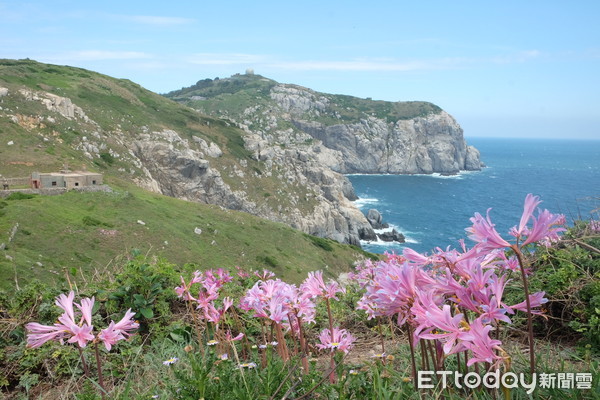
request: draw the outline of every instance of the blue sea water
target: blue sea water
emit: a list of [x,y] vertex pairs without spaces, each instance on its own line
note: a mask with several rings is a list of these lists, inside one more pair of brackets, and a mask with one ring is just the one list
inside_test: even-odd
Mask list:
[[[381,242],[366,242],[362,244],[366,250],[378,253],[389,251],[400,252],[405,246],[421,252],[430,252],[434,247],[458,246],[458,240],[466,237],[465,228],[471,225],[469,219],[476,211],[484,215],[491,206],[490,216],[498,231],[505,237],[510,227],[518,224],[522,212],[525,196],[529,193],[540,196],[543,203],[539,206],[555,213],[564,213],[569,222],[578,219],[598,218],[598,208],[600,204],[600,141],[589,141],[471,138],[468,143],[478,148],[487,167],[479,172],[465,172],[455,176],[425,175],[348,175],[360,199],[355,203],[365,213],[372,207],[382,212],[384,220],[406,236],[407,243],[400,245]],[[467,239],[468,246],[474,243]]]

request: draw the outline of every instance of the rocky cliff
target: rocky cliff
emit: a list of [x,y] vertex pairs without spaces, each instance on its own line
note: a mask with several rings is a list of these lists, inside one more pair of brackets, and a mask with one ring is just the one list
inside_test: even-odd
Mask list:
[[[234,121],[248,133],[258,135],[267,142],[266,146],[277,146],[304,145],[311,157],[334,171],[342,173],[405,174],[432,173],[455,174],[462,170],[479,170],[482,166],[479,153],[475,148],[466,144],[462,129],[452,116],[431,103],[421,102],[403,102],[393,103],[320,93],[309,89],[293,85],[280,84],[262,77],[238,75],[228,79],[216,81],[205,80],[198,85],[167,95],[201,111]],[[264,146],[262,152],[270,151]]]
[[464,169],[479,169],[479,153],[465,144],[460,127],[449,115],[430,103],[419,102],[399,103],[377,102],[344,96],[323,94],[301,87],[281,84],[259,76],[241,75],[227,79],[201,81],[191,89],[172,93],[168,96],[186,105],[178,104],[125,80],[118,80],[86,70],[42,64],[27,60],[0,60],[0,139],[9,145],[1,150],[0,173],[6,176],[26,176],[31,170],[50,171],[60,169],[65,162],[100,171],[108,176],[132,181],[147,189],[171,196],[243,211],[275,221],[283,222],[304,232],[353,244],[374,234],[370,222],[351,202],[357,198],[345,173],[454,173]]
[[355,197],[348,178],[321,164],[312,146],[300,145],[280,146],[252,132],[239,129],[229,122],[205,116],[129,82],[74,68],[54,66],[28,61],[0,60],[0,142],[8,145],[0,147],[0,173],[4,176],[26,176],[35,170],[44,172],[57,171],[67,163],[73,168],[85,167],[106,174],[108,183],[113,178],[129,180],[151,191],[192,201],[218,205],[224,208],[244,211],[270,220],[282,222],[310,234],[331,238],[344,243],[358,244],[361,233],[371,229],[367,220],[351,202]]

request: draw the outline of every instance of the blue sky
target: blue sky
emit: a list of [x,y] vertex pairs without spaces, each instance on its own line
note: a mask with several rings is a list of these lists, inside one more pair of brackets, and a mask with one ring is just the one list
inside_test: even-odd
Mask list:
[[320,91],[393,101],[404,100],[429,100],[451,113],[462,126],[466,136],[578,138],[600,139],[600,1],[512,1],[494,2],[472,1],[324,1],[170,1],[54,1],[0,0],[0,58],[29,58],[44,62],[86,68],[120,78],[127,78],[151,90],[161,93],[191,85],[200,79],[231,76],[252,67],[256,73],[284,83],[294,83]]

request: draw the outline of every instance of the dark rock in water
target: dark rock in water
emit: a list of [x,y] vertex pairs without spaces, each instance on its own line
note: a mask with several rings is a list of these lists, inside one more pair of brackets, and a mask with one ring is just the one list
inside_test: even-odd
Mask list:
[[370,209],[367,213],[367,217],[366,215],[368,221],[374,229],[385,229],[389,227],[389,225],[384,223],[383,222],[383,218],[381,214],[378,210],[374,209]]
[[385,232],[377,235],[382,241],[389,242],[394,242],[405,243],[405,236],[394,229],[390,232]]
[[372,228],[362,227],[363,228],[359,228],[359,236],[361,240],[372,241],[376,240],[377,239],[377,235],[376,234]]

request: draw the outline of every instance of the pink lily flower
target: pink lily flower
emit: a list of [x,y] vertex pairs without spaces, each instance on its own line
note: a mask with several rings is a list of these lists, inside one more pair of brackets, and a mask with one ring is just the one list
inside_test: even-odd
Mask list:
[[[545,293],[544,291],[540,292],[537,292],[533,294],[529,295],[530,307],[532,308],[531,313],[540,315],[543,313],[538,310],[533,310],[534,307],[539,307],[543,304],[547,303],[548,299],[544,297]],[[522,302],[515,305],[508,307],[513,310],[517,310],[527,312],[526,300]]]
[[491,325],[483,325],[481,318],[478,318],[472,322],[468,331],[459,335],[459,339],[461,339],[464,346],[473,352],[473,357],[467,361],[467,365],[470,366],[477,362],[482,362],[493,363],[501,359],[496,353],[495,350],[500,350],[501,341],[490,338],[489,333],[493,328]]
[[320,333],[319,337],[320,343],[315,345],[320,349],[330,349],[332,352],[336,350],[344,351],[346,353],[352,348],[355,338],[346,330],[335,327],[333,330],[333,336],[330,331],[330,330],[326,328]]
[[118,322],[111,321],[108,327],[102,330],[98,335],[99,340],[103,342],[107,350],[110,351],[113,345],[120,340],[123,340],[132,335],[132,331],[138,328],[139,324],[133,319],[135,313],[128,309],[122,319]]
[[67,337],[67,329],[64,325],[56,323],[52,326],[44,325],[33,322],[25,325],[26,329],[28,333],[27,338],[27,347],[31,348],[35,348],[39,347],[48,341],[55,340],[59,340],[61,341]]
[[436,333],[423,333],[419,334],[419,338],[430,339],[435,339],[440,340],[444,343],[443,350],[445,354],[450,354],[462,350],[460,343],[456,343],[459,337],[463,332],[461,328],[461,324],[464,320],[462,314],[451,315],[451,311],[450,305],[446,304],[440,309],[436,306],[429,309],[425,314],[425,318],[429,325],[436,329]]
[[314,272],[309,272],[307,278],[300,287],[300,291],[302,292],[302,296],[310,298],[320,297],[338,300],[336,296],[337,292],[345,293],[345,289],[339,286],[337,282],[330,280],[328,284],[324,283],[322,271],[318,271]]
[[484,219],[479,213],[475,213],[474,217],[470,218],[473,225],[465,230],[471,235],[467,236],[478,243],[478,247],[483,251],[487,251],[500,248],[510,247],[510,244],[501,237],[495,229],[495,225],[491,221],[489,214],[491,208],[487,210],[487,217]]

